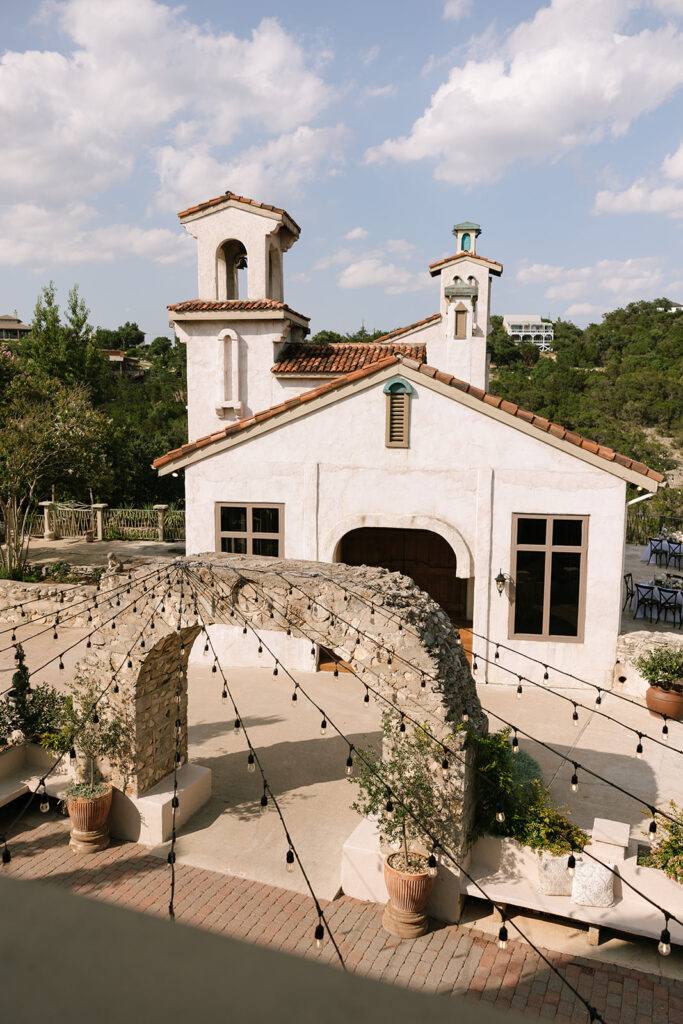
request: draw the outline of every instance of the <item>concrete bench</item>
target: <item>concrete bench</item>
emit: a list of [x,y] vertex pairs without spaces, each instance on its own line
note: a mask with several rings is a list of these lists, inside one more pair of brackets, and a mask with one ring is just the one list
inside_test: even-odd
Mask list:
[[[51,767],[57,759],[35,744],[25,743],[0,751],[0,807],[36,789],[40,779]],[[46,789],[49,795],[58,799],[63,799],[71,778],[67,759],[66,765],[63,761],[57,770],[46,779]]]
[[[628,826],[596,819],[597,826],[589,850],[603,862],[613,863],[619,877],[614,879],[614,905],[608,908],[588,907],[571,903],[571,896],[548,896],[538,892],[538,854],[514,840],[488,836],[477,841],[469,853],[469,863],[462,865],[495,905],[503,909],[515,907],[580,922],[589,926],[589,942],[598,943],[602,927],[657,940],[664,926],[663,915],[621,881],[627,881],[664,908],[680,915],[683,887],[661,871],[637,865],[637,841],[628,839]],[[359,899],[385,903],[388,898],[383,878],[383,857],[375,823],[366,819],[356,828],[343,847],[341,884],[344,892]],[[467,896],[485,899],[479,888],[446,863],[440,863],[437,878],[427,911],[437,919],[450,923],[458,923]],[[683,946],[683,927],[670,920],[668,925],[672,943]],[[620,854],[617,842],[604,842],[607,838],[622,841],[625,833],[627,841]],[[621,825],[616,831],[606,826]]]

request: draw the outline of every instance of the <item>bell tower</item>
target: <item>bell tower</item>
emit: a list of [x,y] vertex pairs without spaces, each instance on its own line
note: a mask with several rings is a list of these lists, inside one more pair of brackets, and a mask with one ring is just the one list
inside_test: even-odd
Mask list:
[[429,343],[429,360],[438,368],[485,390],[488,385],[488,363],[485,343],[489,332],[491,277],[502,275],[502,264],[476,254],[476,243],[481,231],[480,225],[472,222],[460,222],[453,227],[457,250],[454,255],[440,260],[430,265],[430,275],[441,277],[441,333],[439,339]]

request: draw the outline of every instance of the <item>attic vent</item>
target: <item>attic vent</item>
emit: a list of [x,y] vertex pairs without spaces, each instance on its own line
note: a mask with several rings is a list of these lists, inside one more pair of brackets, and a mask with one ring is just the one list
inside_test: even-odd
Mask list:
[[393,382],[385,387],[386,401],[386,430],[385,443],[387,447],[400,447],[405,448],[409,447],[410,401],[410,394],[412,390],[407,383],[400,380]]

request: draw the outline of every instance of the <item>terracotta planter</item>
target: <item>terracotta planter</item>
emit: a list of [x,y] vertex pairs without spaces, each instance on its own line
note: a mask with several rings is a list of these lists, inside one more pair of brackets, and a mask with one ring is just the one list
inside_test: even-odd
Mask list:
[[425,909],[436,878],[427,867],[427,855],[415,854],[424,862],[424,872],[412,873],[396,870],[391,863],[396,854],[390,854],[385,858],[384,869],[384,878],[389,897],[383,917],[383,926],[389,933],[402,938],[411,938],[425,934],[428,930],[428,921]]
[[80,853],[93,853],[105,849],[109,844],[109,832],[106,822],[111,807],[113,792],[111,784],[107,784],[108,788],[107,792],[97,797],[90,799],[81,797],[67,798],[67,808],[72,824],[70,844],[71,848]]
[[662,716],[666,715],[669,719],[680,720],[683,716],[683,693],[678,692],[671,690],[665,690],[651,684],[646,692],[646,704],[651,713],[655,715]]

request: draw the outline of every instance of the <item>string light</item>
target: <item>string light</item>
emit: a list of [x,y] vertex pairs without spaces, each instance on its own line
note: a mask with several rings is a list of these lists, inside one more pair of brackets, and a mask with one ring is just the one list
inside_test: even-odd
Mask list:
[[264,785],[264,791],[261,797],[260,802],[260,813],[263,814],[266,812],[268,805],[268,799]]
[[549,678],[548,667],[546,664],[544,667],[544,673],[543,678],[546,682]]
[[366,684],[365,693],[363,698],[363,702],[366,707],[370,704],[370,700],[369,690]]
[[500,804],[497,809],[495,817],[498,823],[503,823],[505,820],[505,814],[503,809]]
[[512,753],[516,755],[519,751],[519,742],[516,730],[514,731],[512,739]]
[[571,789],[575,794],[578,790],[578,786],[579,784],[577,771],[578,765],[574,762],[574,772],[571,777]]
[[324,929],[322,923],[319,922],[315,928],[314,937],[316,942],[316,946],[319,950],[321,947],[322,941],[324,937]]
[[651,841],[655,839],[657,828],[656,821],[654,817],[654,809],[650,808],[653,817],[650,822],[648,831],[649,833],[649,837]]
[[602,691],[599,689],[596,696],[595,703],[599,707],[602,703]]
[[273,671],[273,677],[277,677],[279,673],[279,664],[276,660]]
[[297,701],[298,697],[297,696],[296,688],[295,688],[292,693],[291,700],[293,703]]
[[391,794],[388,792],[386,801],[385,806],[385,811],[388,818],[390,821],[393,817],[394,811],[394,806],[393,802],[391,798]]
[[574,702],[573,707],[572,719],[574,727],[578,727],[579,722],[579,718],[577,706]]
[[660,940],[658,944],[658,952],[663,956],[669,956],[671,952],[671,938],[668,926],[668,915],[665,915],[665,926],[660,935]]
[[436,876],[438,869],[437,860],[434,851],[429,855],[427,863],[428,871],[431,876]]
[[349,749],[349,754],[346,761],[346,775],[351,776],[353,772],[353,766],[354,764],[352,754],[352,748]]
[[636,759],[642,759],[643,753],[642,734],[638,732],[638,742],[636,748]]
[[405,720],[403,715],[402,713],[399,727],[399,731],[402,733],[406,733],[406,727]]
[[320,730],[320,734],[324,737],[327,733],[327,722],[325,718],[323,718],[321,722]]
[[287,850],[286,857],[286,868],[289,873],[293,873],[295,861],[295,856],[293,851],[291,847]]
[[574,877],[576,866],[576,860],[573,851],[569,854],[568,858],[566,870],[570,877]]
[[442,760],[441,766],[442,770],[442,774],[444,778],[447,778],[449,769],[449,764],[448,760],[445,755]]
[[44,782],[42,783],[43,789],[41,796],[41,800],[39,804],[39,809],[41,813],[48,813],[50,810],[50,805],[49,798]]
[[247,772],[254,773],[256,769],[254,754],[250,750],[247,760]]
[[494,660],[499,660],[500,656],[499,647],[497,643],[494,656]]
[[508,930],[504,924],[499,928],[498,939],[498,946],[500,950],[506,950],[508,942]]
[[241,722],[239,718],[236,718],[235,721],[234,725],[234,729],[236,733],[239,733],[241,729]]
[[523,692],[522,682],[522,678],[520,675],[516,693],[517,700],[521,700]]

